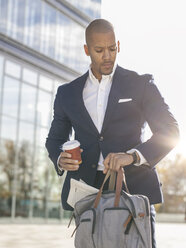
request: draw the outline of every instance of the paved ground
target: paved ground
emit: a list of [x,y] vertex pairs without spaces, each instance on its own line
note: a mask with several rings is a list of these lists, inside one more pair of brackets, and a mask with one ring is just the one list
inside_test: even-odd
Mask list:
[[[73,242],[73,238],[70,238],[71,234],[74,228],[73,224],[68,230],[66,225],[56,224],[10,224],[0,224],[0,248],[61,248],[74,248]],[[177,224],[173,223],[157,223],[157,241],[158,245],[157,248],[186,248],[186,224],[182,223]]]

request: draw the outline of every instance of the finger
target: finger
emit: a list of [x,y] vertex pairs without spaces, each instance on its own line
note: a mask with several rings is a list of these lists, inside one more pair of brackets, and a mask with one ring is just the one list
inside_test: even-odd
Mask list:
[[123,155],[122,154],[118,154],[115,162],[115,170],[118,172],[122,166],[123,162],[122,157]]
[[108,170],[106,167],[103,171],[103,174],[105,174],[109,171]]
[[67,158],[60,158],[60,161],[62,161],[62,163],[67,164],[75,164],[73,165],[79,164],[79,161],[75,159]]
[[77,160],[75,160],[67,158],[63,158],[61,157],[59,161],[59,164],[71,164],[75,165],[79,164],[79,161]]
[[80,149],[81,154],[83,151],[83,149]]
[[117,155],[115,155],[113,159],[113,164],[112,169],[113,171],[117,171],[118,159]]
[[65,158],[71,158],[73,156],[69,153],[65,152],[61,152],[60,155],[60,157]]
[[104,159],[103,163],[106,169],[107,168],[108,168],[109,157],[109,153],[105,159]]
[[113,158],[112,156],[111,164],[111,168],[113,171],[117,171],[118,172],[122,164],[122,162],[121,155],[117,154],[114,154]]
[[115,156],[115,155],[113,152],[110,156],[109,167],[111,170],[114,170]]
[[69,164],[64,164],[60,167],[63,169],[69,171],[75,171],[79,169],[79,165]]
[[118,172],[120,170],[121,166],[119,163],[118,163],[115,168],[116,171]]
[[114,158],[116,157],[112,158],[112,163],[111,161],[110,169],[113,171],[117,171],[116,166],[116,158]]
[[105,167],[105,169],[109,170],[107,169],[109,169],[110,155],[112,154],[108,154],[104,161],[103,162],[103,163]]

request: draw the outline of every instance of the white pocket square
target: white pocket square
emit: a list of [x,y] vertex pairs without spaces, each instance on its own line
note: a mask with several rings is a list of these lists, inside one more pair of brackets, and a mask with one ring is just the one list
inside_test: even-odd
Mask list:
[[124,99],[119,99],[118,103],[120,103],[132,101],[132,98],[128,98]]

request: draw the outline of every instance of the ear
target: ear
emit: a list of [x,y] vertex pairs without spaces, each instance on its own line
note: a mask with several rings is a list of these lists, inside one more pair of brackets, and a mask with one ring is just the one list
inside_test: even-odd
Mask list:
[[88,47],[85,43],[84,48],[85,54],[88,56],[90,56]]
[[117,45],[118,49],[118,54],[120,51],[120,43],[118,39]]

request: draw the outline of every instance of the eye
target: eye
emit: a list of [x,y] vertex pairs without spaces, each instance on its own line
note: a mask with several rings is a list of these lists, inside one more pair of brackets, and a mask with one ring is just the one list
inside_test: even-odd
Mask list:
[[101,53],[103,51],[101,50],[96,50],[97,53]]
[[117,49],[117,47],[113,47],[115,48],[110,48],[110,51],[116,51]]

